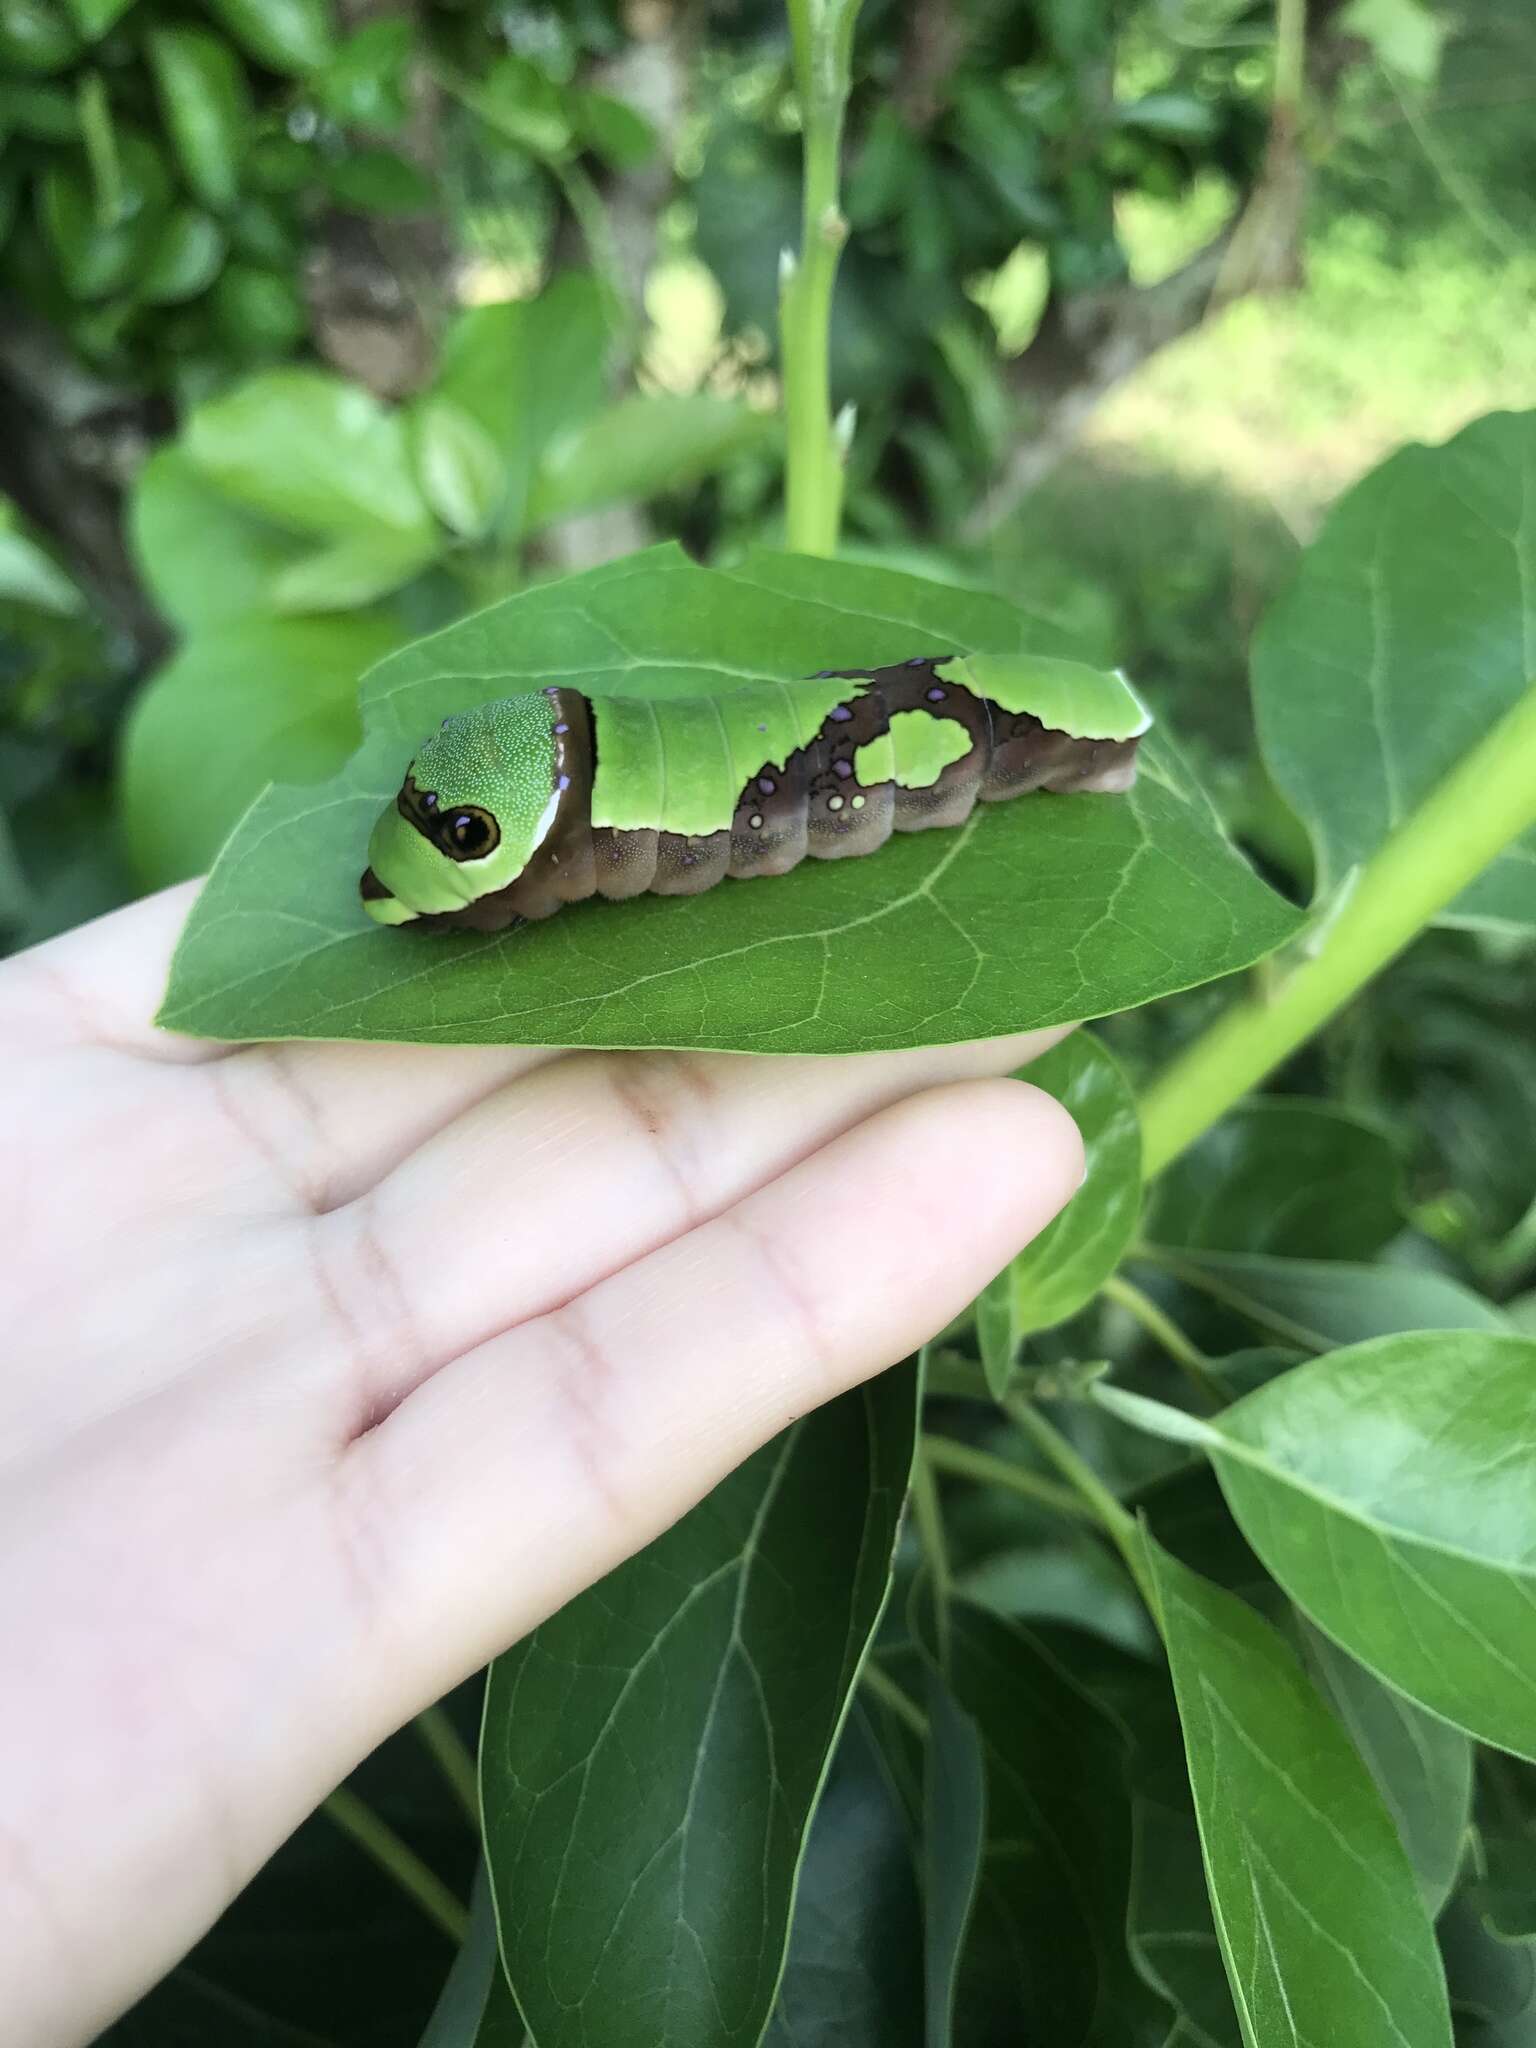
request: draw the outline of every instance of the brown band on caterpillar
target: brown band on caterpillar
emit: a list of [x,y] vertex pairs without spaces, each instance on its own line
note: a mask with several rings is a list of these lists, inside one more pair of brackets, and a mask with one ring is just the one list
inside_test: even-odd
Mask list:
[[[729,829],[696,836],[590,825],[598,732],[592,706],[579,692],[553,688],[558,772],[566,778],[554,824],[527,867],[513,882],[455,912],[423,916],[419,925],[490,931],[552,915],[565,904],[596,895],[615,901],[641,894],[699,895],[727,877],[782,876],[804,860],[858,857],[882,847],[893,831],[906,832],[962,825],[978,801],[1003,801],[1031,791],[1122,791],[1134,780],[1137,742],[1074,738],[1027,714],[1012,713],[936,673],[949,656],[941,654],[878,670],[830,671],[826,675],[868,685],[833,708],[811,741],[781,764],[765,763],[739,793]],[[855,760],[861,750],[890,732],[892,718],[903,711],[958,721],[965,730],[969,747],[924,788],[861,783]]]

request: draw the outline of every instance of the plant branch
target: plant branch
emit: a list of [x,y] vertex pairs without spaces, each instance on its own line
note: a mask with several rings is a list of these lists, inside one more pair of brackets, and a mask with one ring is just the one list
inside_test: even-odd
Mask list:
[[1216,1409],[1226,1405],[1227,1396],[1210,1370],[1210,1362],[1154,1300],[1131,1282],[1116,1273],[1106,1281],[1101,1290],[1102,1297],[1126,1311],[1178,1366],[1208,1405]]
[[342,1785],[323,1802],[322,1810],[391,1878],[456,1945],[462,1943],[468,1931],[469,1917],[467,1910],[442,1881],[376,1813],[350,1789]]
[[896,1715],[919,1739],[926,1740],[928,1729],[927,1719],[920,1708],[874,1659],[870,1657],[861,1671],[860,1680],[874,1698]]
[[1081,1497],[1116,1546],[1151,1612],[1156,1615],[1157,1609],[1140,1554],[1138,1523],[1071,1443],[1043,1415],[1033,1403],[1024,1397],[1011,1397],[1004,1404],[1010,1416]]
[[843,456],[830,404],[830,329],[833,287],[847,226],[839,204],[839,164],[853,28],[860,0],[790,0],[788,8],[803,136],[802,242],[798,259],[786,252],[782,262],[780,292],[781,355],[786,417],[786,525],[791,550],[827,556],[835,552],[841,509]]
[[435,1705],[424,1710],[415,1717],[413,1725],[417,1734],[433,1758],[478,1835],[480,1827],[480,1806],[478,1776],[474,1759],[441,1705]]
[[924,1436],[921,1457],[934,1468],[982,1485],[997,1485],[1053,1513],[1080,1520],[1097,1521],[1098,1517],[1073,1490],[1004,1458],[945,1437]]
[[914,1464],[912,1483],[913,1513],[924,1558],[932,1578],[938,1659],[941,1670],[947,1672],[949,1667],[949,1620],[948,1605],[952,1589],[952,1578],[940,1504],[933,1467],[921,1453]]
[[1315,940],[1315,948],[1266,1001],[1250,997],[1231,1008],[1152,1084],[1141,1105],[1145,1168],[1149,1178],[1178,1156],[1233,1105],[1300,1047],[1390,961],[1505,848],[1536,823],[1536,688],[1536,682],[1357,872]]

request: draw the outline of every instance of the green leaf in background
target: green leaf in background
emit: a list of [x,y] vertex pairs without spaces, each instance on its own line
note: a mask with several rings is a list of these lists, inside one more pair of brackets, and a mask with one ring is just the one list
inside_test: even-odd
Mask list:
[[527,520],[535,528],[618,501],[649,498],[664,490],[693,482],[744,450],[767,445],[782,431],[773,417],[734,399],[666,394],[623,398],[551,443],[540,464],[530,493]]
[[496,442],[463,405],[440,391],[426,396],[413,408],[412,425],[416,472],[423,494],[436,517],[454,533],[467,538],[480,538],[490,529],[507,487],[506,465]]
[[707,571],[669,547],[519,595],[408,650],[371,678],[364,694],[368,743],[325,792],[272,792],[235,836],[179,950],[162,1022],[231,1038],[305,1036],[846,1051],[966,1039],[1109,1011],[1235,969],[1291,932],[1295,917],[1234,854],[1171,746],[1154,735],[1137,788],[1125,798],[1036,798],[989,807],[960,830],[901,836],[867,861],[809,863],[771,885],[731,883],[682,906],[658,897],[579,905],[542,925],[491,938],[384,932],[360,914],[355,887],[373,817],[394,796],[409,755],[446,714],[550,676],[592,689],[700,693],[755,675],[788,678],[951,648],[1041,646],[1026,620],[997,600],[856,565],[757,554],[733,572]]
[[0,599],[25,604],[62,616],[78,615],[86,602],[79,588],[47,551],[17,528],[0,522]]
[[1319,1352],[1402,1330],[1503,1330],[1506,1321],[1496,1308],[1461,1283],[1434,1270],[1388,1264],[1366,1265],[1232,1253],[1161,1254],[1158,1263],[1220,1302],[1251,1318],[1284,1342]]
[[1328,1102],[1291,1098],[1257,1098],[1234,1110],[1161,1173],[1145,1235],[1153,1243],[1193,1250],[1254,1253],[1301,1259],[1369,1260],[1403,1227],[1401,1149],[1389,1128]]
[[402,126],[407,116],[406,71],[412,52],[416,28],[410,14],[374,18],[353,31],[312,83],[318,99],[331,119],[343,126],[387,132]]
[[[1532,649],[1536,644],[1536,526],[1530,511],[1536,473],[1536,413],[1491,415],[1473,423],[1440,448],[1409,446],[1375,470],[1337,502],[1290,590],[1266,615],[1253,648],[1253,693],[1261,748],[1277,786],[1310,828],[1318,858],[1318,900],[1324,902],[1533,683]],[[1529,931],[1536,926],[1536,845],[1527,838],[1499,857],[1438,921]]]
[[818,1803],[796,1888],[789,1954],[763,2048],[922,2048],[922,1910],[907,1827],[861,1712],[854,1711],[845,1725],[827,1784]]
[[1484,1915],[1476,1890],[1453,1899],[1441,1917],[1438,1929],[1452,2004],[1457,2016],[1457,2048],[1532,2048],[1536,2041],[1536,1940],[1506,1938]]
[[952,1602],[947,1621],[949,1684],[957,1703],[979,1730],[985,1760],[987,1847],[963,1958],[954,2021],[954,2041],[995,2040],[998,2015],[1009,2015],[1009,2038],[1056,2044],[1115,2044],[1139,2039],[1154,1996],[1139,1980],[1126,1950],[1124,1931],[1129,1882],[1130,1831],[1124,1784],[1125,1738],[1117,1720],[1036,1633],[960,1602]]
[[194,27],[176,26],[151,31],[146,45],[167,133],[188,186],[195,196],[216,212],[228,211],[240,192],[242,161],[251,112],[245,72],[230,44],[222,36]]
[[272,778],[316,778],[331,771],[357,739],[356,677],[399,637],[392,624],[358,613],[344,619],[306,622],[259,619],[212,628],[194,635],[138,695],[125,725],[120,778],[121,816],[130,860],[146,887],[157,887],[199,872],[212,860],[230,824]]
[[107,88],[99,72],[89,71],[81,74],[77,89],[79,124],[96,197],[98,223],[110,227],[123,211],[121,169]]
[[334,19],[330,0],[206,0],[209,9],[248,53],[270,69],[301,76],[330,62],[334,48]]
[[403,416],[389,411],[361,387],[320,369],[283,368],[260,373],[192,412],[180,444],[189,461],[230,499],[286,528],[327,537],[385,528],[414,535],[430,531],[430,515],[412,474]]
[[294,348],[307,331],[308,315],[296,281],[290,270],[278,271],[252,263],[227,263],[213,289],[209,303],[222,338],[244,359],[262,359]]
[[1240,1401],[1213,1419],[1210,1452],[1232,1511],[1258,1556],[1302,1611],[1374,1673],[1433,1713],[1496,1746],[1536,1758],[1536,1522],[1536,1342],[1511,1335],[1465,1332],[1389,1336],[1311,1361]]
[[357,150],[323,164],[322,176],[325,184],[337,202],[354,210],[388,215],[403,215],[430,211],[438,201],[433,181],[410,159],[396,151],[377,147]]
[[1473,1747],[1461,1731],[1428,1714],[1381,1681],[1319,1631],[1303,1622],[1300,1627],[1305,1664],[1325,1699],[1334,1707],[1375,1779],[1418,1880],[1425,1907],[1432,1921],[1440,1914],[1455,1884],[1471,1814]]
[[485,431],[506,466],[499,521],[511,538],[529,527],[528,505],[537,463],[545,447],[556,436],[575,433],[604,400],[611,339],[602,291],[590,274],[571,271],[560,276],[535,299],[469,308],[460,314],[446,336],[433,393],[456,404]]
[[1000,1401],[1007,1390],[1016,1366],[1023,1329],[1019,1316],[1011,1268],[1005,1268],[983,1291],[974,1304],[976,1335],[986,1385],[993,1398]]
[[1091,1033],[1079,1031],[1032,1063],[1022,1076],[1061,1102],[1070,1112],[1084,1139],[1087,1178],[1066,1207],[1014,1261],[1011,1270],[1018,1323],[1024,1332],[1064,1322],[1088,1302],[1117,1267],[1137,1227],[1142,1199],[1141,1144],[1133,1092],[1117,1062]]
[[495,1918],[488,1878],[483,1863],[477,1869],[472,1893],[469,1930],[419,2043],[419,2048],[526,2048],[527,2037],[501,1966]]
[[179,207],[170,214],[148,251],[137,279],[137,295],[149,304],[176,304],[197,296],[212,283],[223,261],[226,246],[221,228],[209,215],[193,207]]
[[1167,1805],[1139,1789],[1133,1799],[1133,1872],[1128,1917],[1128,1939],[1132,1956],[1145,1980],[1165,1998],[1178,2015],[1190,2048],[1240,2048],[1241,2037],[1205,1883],[1199,1833],[1186,1783],[1176,1803]]
[[271,582],[271,601],[279,614],[308,614],[351,610],[400,589],[441,554],[441,544],[434,531],[407,533],[383,528],[349,534],[281,570]]
[[1143,1530],[1139,1545],[1174,1680],[1217,1930],[1248,2048],[1331,2040],[1359,2048],[1448,2048],[1451,2036],[1445,1989],[1429,1923],[1394,1827],[1367,1771],[1277,1634],[1245,1605],[1180,1564]]
[[633,170],[655,158],[659,140],[655,128],[639,111],[623,101],[598,92],[578,90],[570,100],[579,135],[614,171]]
[[0,65],[23,73],[45,75],[63,69],[78,54],[78,40],[67,19],[53,0],[9,0],[0,16]]
[[69,11],[82,36],[91,41],[99,40],[133,4],[133,0],[68,0]]
[[1368,42],[1381,64],[1418,87],[1431,85],[1438,75],[1443,45],[1452,25],[1423,0],[1351,0],[1339,19],[1341,29]]
[[925,2007],[924,2048],[950,2048],[960,1968],[980,1879],[986,1843],[986,1776],[981,1740],[974,1720],[960,1708],[938,1671],[929,1670],[926,1692],[927,1724],[922,1842],[925,1916],[923,1943]]
[[177,626],[190,631],[265,613],[276,575],[308,553],[308,543],[245,511],[216,489],[174,444],[155,451],[134,480],[129,507],[129,535],[136,560],[159,609]]
[[857,1671],[885,1600],[916,1434],[916,1376],[903,1367],[810,1414],[740,1467],[660,1539],[569,1604],[491,1667],[480,1761],[486,1842],[507,1970],[539,2048],[628,2040],[756,2044],[773,2006],[788,1940],[790,1907],[807,1828]]

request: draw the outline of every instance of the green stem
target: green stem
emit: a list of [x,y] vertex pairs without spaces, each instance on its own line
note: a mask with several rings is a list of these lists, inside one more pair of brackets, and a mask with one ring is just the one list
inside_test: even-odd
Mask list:
[[1306,0],[1276,0],[1276,40],[1273,103],[1277,124],[1284,122],[1288,130],[1293,132],[1301,111],[1305,89],[1306,37]]
[[842,453],[830,410],[830,328],[833,286],[848,227],[839,207],[839,164],[853,27],[860,0],[787,0],[803,136],[802,242],[798,260],[785,253],[780,290],[781,358],[786,419],[786,528],[791,550],[828,556],[835,551],[841,512]]
[[1210,1361],[1149,1295],[1117,1273],[1104,1282],[1101,1292],[1104,1298],[1125,1310],[1180,1368],[1205,1401],[1214,1408],[1226,1406],[1227,1396],[1210,1369]]
[[928,1729],[926,1716],[905,1691],[871,1658],[862,1669],[860,1680],[874,1698],[891,1711],[920,1739],[926,1740]]
[[1004,1404],[1010,1416],[1082,1498],[1117,1547],[1149,1610],[1156,1616],[1158,1611],[1141,1555],[1138,1523],[1071,1443],[1024,1397],[1011,1397]]
[[411,1897],[454,1944],[461,1944],[468,1932],[469,1913],[450,1890],[407,1844],[354,1793],[345,1786],[337,1788],[324,1802],[322,1810]]
[[1141,1105],[1145,1169],[1149,1179],[1180,1154],[1247,1092],[1283,1062],[1393,958],[1511,842],[1536,823],[1536,696],[1533,686],[1457,765],[1358,871],[1317,938],[1316,949],[1267,1002],[1241,1001],[1223,1016],[1153,1083]]
[[932,1466],[921,1453],[914,1464],[912,1483],[913,1511],[921,1546],[933,1583],[938,1659],[940,1669],[947,1673],[949,1666],[949,1604],[952,1588],[952,1579],[937,1486]]
[[480,1807],[478,1781],[475,1760],[441,1705],[434,1705],[416,1716],[413,1725],[417,1734],[435,1761],[478,1835],[480,1826]]
[[1073,1490],[1006,1459],[947,1438],[926,1435],[921,1455],[933,1468],[984,1485],[997,1485],[1054,1513],[1081,1520],[1097,1521],[1098,1517]]

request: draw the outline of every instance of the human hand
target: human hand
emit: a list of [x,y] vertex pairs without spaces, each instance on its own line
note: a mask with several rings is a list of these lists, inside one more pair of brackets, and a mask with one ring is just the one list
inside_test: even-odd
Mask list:
[[0,1125],[8,1141],[0,1311],[11,1345],[0,1393],[0,1634],[8,1655],[0,1727],[7,1780],[0,1830],[0,2005],[13,2048],[85,2041],[178,1958],[309,1810],[383,1737],[673,1521],[735,1464],[800,1413],[903,1357],[951,1318],[1064,1203],[1081,1177],[1081,1146],[1064,1110],[1005,1075],[1056,1034],[846,1060],[334,1045],[223,1047],[158,1035],[148,1023],[190,895],[178,889],[0,965]]

